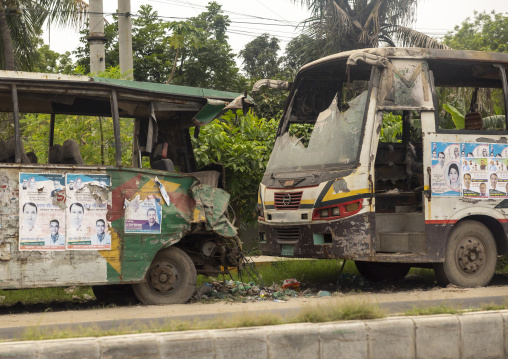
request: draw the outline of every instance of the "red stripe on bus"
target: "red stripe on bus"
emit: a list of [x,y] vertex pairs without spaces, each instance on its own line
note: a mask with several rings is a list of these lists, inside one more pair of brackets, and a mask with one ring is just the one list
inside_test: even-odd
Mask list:
[[426,219],[425,224],[453,224],[459,221],[457,220],[427,220]]

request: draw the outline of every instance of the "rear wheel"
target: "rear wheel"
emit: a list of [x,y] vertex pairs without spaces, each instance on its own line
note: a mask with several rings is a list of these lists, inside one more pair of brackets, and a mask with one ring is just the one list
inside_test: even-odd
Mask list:
[[358,271],[362,276],[371,281],[394,281],[402,279],[406,276],[410,269],[410,264],[402,263],[371,262],[359,261],[355,261],[355,264]]
[[434,266],[437,279],[440,285],[445,285],[449,283],[464,287],[471,287],[484,286],[488,284],[494,275],[497,259],[497,250],[494,238],[490,231],[486,226],[479,222],[471,220],[467,220],[458,224],[449,237],[446,247],[444,263],[439,263]]
[[154,259],[146,274],[145,282],[139,283],[133,285],[134,293],[141,303],[149,305],[170,304],[179,304],[187,302],[194,293],[197,275],[195,267],[190,257],[180,249],[175,247],[170,247],[159,252]]

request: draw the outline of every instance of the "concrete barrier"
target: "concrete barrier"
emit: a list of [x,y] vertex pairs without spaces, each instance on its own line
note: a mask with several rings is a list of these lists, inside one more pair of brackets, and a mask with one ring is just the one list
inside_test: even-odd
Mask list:
[[43,359],[78,358],[82,359],[147,358],[233,358],[237,359],[334,358],[354,359],[359,358],[421,359],[454,358],[460,359],[473,358],[508,358],[508,310],[503,311],[470,313],[459,315],[443,315],[412,317],[398,317],[374,320],[311,324],[307,323],[248,328],[126,335],[95,338],[84,338],[38,341],[10,342],[0,343],[0,358],[32,358]]

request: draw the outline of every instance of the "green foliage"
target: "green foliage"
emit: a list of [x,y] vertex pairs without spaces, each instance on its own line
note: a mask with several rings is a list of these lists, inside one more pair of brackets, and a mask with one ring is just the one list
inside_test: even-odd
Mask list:
[[[116,165],[115,157],[116,153],[112,119],[92,116],[80,116],[56,115],[55,121],[54,144],[61,144],[67,139],[73,139],[78,142],[82,158],[86,164],[107,165]],[[20,117],[21,133],[26,152],[34,151],[40,163],[47,163],[49,142],[50,114],[25,114]],[[132,148],[133,119],[120,119],[120,135],[122,146],[122,164],[129,167],[131,162]],[[123,76],[118,67],[112,67],[97,76],[102,77],[119,79]]]
[[465,127],[465,115],[462,113],[457,109],[451,105],[445,103],[444,105],[443,103],[443,109],[449,113],[450,113],[456,129],[464,129]]
[[480,13],[475,10],[473,19],[468,18],[459,26],[455,26],[454,31],[447,34],[444,39],[444,43],[451,48],[458,50],[472,50],[492,52],[508,52],[508,15],[494,12],[488,13],[484,12]]
[[279,41],[276,37],[271,37],[266,33],[259,36],[245,45],[244,49],[239,52],[239,57],[243,58],[244,69],[250,78],[271,78],[280,72],[280,67],[281,60],[276,53],[280,50]]
[[245,115],[240,114],[236,116],[229,112],[220,119],[216,120],[207,126],[201,127],[198,139],[192,138],[195,155],[199,167],[207,164],[216,162],[223,163],[226,169],[226,189],[231,195],[231,204],[237,216],[242,223],[257,220],[255,208],[257,201],[256,193],[272,149],[277,126],[276,121],[256,117],[249,112]]
[[390,113],[383,113],[383,119],[380,136],[380,142],[391,143],[397,143],[401,142],[403,125],[402,124],[402,118],[400,115],[396,115],[390,112]]

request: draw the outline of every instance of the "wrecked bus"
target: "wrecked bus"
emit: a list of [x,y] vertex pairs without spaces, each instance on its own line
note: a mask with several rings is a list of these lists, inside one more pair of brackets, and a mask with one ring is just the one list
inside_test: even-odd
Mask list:
[[340,53],[317,60],[301,68],[293,83],[263,79],[254,86],[254,92],[264,86],[290,91],[277,132],[275,144],[259,189],[258,208],[260,250],[265,255],[317,258],[333,258],[354,260],[360,273],[371,280],[392,280],[404,277],[411,267],[433,267],[439,282],[468,287],[487,285],[493,276],[498,255],[507,255],[508,207],[508,133],[506,129],[508,96],[506,74],[508,54],[412,48],[376,48]]
[[[239,264],[241,245],[235,229],[226,216],[229,194],[224,190],[225,182],[223,165],[213,164],[197,169],[188,128],[205,125],[228,109],[240,108],[249,102],[233,93],[195,88],[92,77],[0,71],[0,110],[6,128],[13,126],[12,137],[0,141],[0,289],[11,289],[79,285],[92,285],[97,297],[107,297],[109,289],[119,284],[132,284],[135,295],[143,304],[166,304],[186,302],[194,292],[197,273],[215,275]],[[70,138],[54,143],[61,124],[60,115],[93,116],[91,120],[112,123],[114,135],[112,139],[105,139],[106,149],[114,153],[114,165],[87,165],[80,153],[80,143]],[[45,114],[48,118],[47,163],[37,163],[37,157],[25,147],[20,132],[20,120],[28,114]],[[134,119],[133,143],[122,144],[120,138],[120,118]],[[122,166],[122,153],[132,145],[132,167]]]

